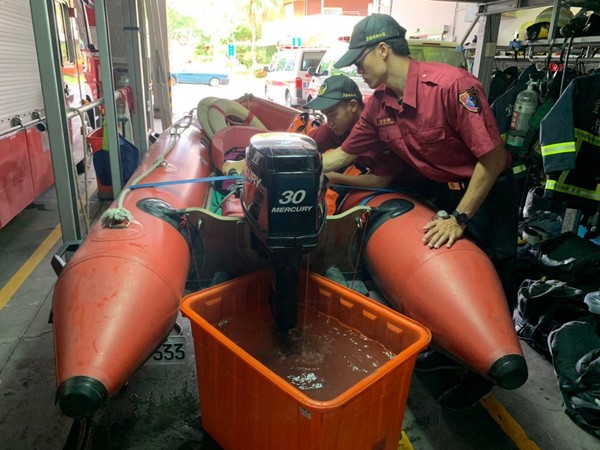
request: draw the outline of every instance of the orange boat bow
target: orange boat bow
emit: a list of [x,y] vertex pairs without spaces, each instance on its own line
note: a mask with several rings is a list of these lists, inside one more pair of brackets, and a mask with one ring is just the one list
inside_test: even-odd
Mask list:
[[[436,212],[409,197],[398,193],[375,194],[362,192],[354,192],[344,203],[345,209],[362,203],[375,208],[387,201],[397,202],[400,207],[379,223],[369,225],[364,256],[367,268],[374,281],[392,307],[426,326],[431,330],[434,344],[458,358],[474,370],[488,377],[501,387],[513,389],[522,385],[527,379],[527,366],[512,321],[502,286],[492,263],[484,252],[467,239],[461,239],[450,248],[431,249],[422,243],[423,227]],[[376,213],[372,220],[377,221]]]
[[[172,208],[184,208],[195,205],[205,206],[209,186],[205,183],[188,183],[135,189],[126,196],[123,206],[132,213],[133,219],[128,226],[109,228],[96,223],[89,235],[59,276],[53,298],[53,313],[58,390],[57,399],[64,414],[73,417],[88,417],[109,397],[124,384],[164,340],[174,326],[188,274],[190,255],[189,246],[174,224],[141,210],[139,201],[150,198],[156,198],[168,203]],[[160,155],[171,148],[165,156],[165,163],[153,170],[142,182],[148,184],[197,178],[209,176],[211,171],[208,149],[201,143],[202,132],[193,124],[178,135],[164,132],[131,179],[134,180],[151,166]]]

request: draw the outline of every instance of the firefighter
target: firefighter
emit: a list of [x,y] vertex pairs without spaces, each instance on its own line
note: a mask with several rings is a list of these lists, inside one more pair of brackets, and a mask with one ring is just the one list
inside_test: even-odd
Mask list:
[[[354,64],[367,84],[376,89],[359,120],[348,137],[339,147],[324,155],[324,171],[332,171],[349,164],[360,155],[372,153],[375,148],[388,148],[407,164],[429,180],[427,190],[422,194],[447,213],[423,225],[423,243],[434,251],[444,245],[451,247],[455,241],[466,235],[486,252],[497,269],[510,304],[516,301],[515,261],[516,257],[518,210],[516,187],[510,170],[511,158],[504,146],[480,81],[466,71],[444,64],[411,60],[404,29],[390,15],[373,14],[358,22],[353,29],[348,50],[333,66],[340,68]],[[472,406],[492,389],[492,383],[472,373],[463,382],[442,395],[439,402],[450,408],[463,409]],[[427,367],[427,353],[421,359],[422,367]],[[432,353],[431,360],[438,359],[438,354]]]
[[[327,119],[326,125],[315,128],[309,133],[309,137],[315,140],[318,149],[321,153],[340,146],[350,133],[351,129],[355,125],[364,109],[363,98],[358,86],[352,79],[344,75],[335,75],[326,79],[320,87],[317,97],[306,104],[304,108],[320,111]],[[326,174],[328,184],[333,186],[328,191],[327,196],[328,214],[334,214],[337,204],[348,190],[338,186],[348,186],[368,188],[385,188],[389,186],[395,174],[400,168],[401,161],[391,154],[385,155],[375,151],[372,155],[360,155],[349,167],[341,168],[339,172],[333,171]]]

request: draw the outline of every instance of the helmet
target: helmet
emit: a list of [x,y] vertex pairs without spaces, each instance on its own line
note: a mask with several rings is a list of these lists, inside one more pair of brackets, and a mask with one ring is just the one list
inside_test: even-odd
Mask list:
[[[561,7],[558,19],[558,24],[554,24],[559,28],[565,25],[568,21],[574,17],[574,16],[569,7]],[[553,7],[548,7],[538,14],[533,24],[546,22],[550,24],[553,12]]]
[[582,9],[575,17],[567,22],[568,23],[559,30],[562,37],[583,36],[595,36],[600,34],[600,14],[593,12],[588,16],[584,10]]
[[[554,7],[550,7],[545,9],[537,15],[532,25],[526,28],[525,39],[530,41],[538,39],[547,39],[549,36],[549,29]],[[573,18],[573,14],[568,7],[562,7],[560,10],[556,26],[557,30],[564,26],[569,20]]]
[[533,23],[532,21],[526,21],[520,26],[518,30],[515,31],[514,38],[517,40],[521,40],[521,41],[526,39],[526,32],[527,28],[534,24]]

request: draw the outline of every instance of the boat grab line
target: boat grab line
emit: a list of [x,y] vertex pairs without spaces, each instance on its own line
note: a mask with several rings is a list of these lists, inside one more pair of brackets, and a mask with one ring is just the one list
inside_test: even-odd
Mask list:
[[148,183],[131,185],[130,188],[132,190],[143,188],[150,188],[154,187],[174,185],[194,183],[201,182],[205,182],[227,180],[237,180],[244,179],[244,176],[234,175],[225,175],[221,176],[216,176],[190,179],[159,182]]
[[0,311],[6,305],[31,274],[59,240],[62,234],[60,223],[51,232],[6,284],[0,290]]

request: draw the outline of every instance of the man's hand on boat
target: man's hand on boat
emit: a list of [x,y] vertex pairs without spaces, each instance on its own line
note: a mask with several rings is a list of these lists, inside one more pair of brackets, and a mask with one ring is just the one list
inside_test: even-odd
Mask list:
[[460,225],[454,216],[451,216],[447,218],[442,218],[433,216],[435,217],[423,227],[425,234],[422,240],[425,245],[437,249],[446,243],[446,247],[449,248],[459,239],[463,236],[466,225]]

